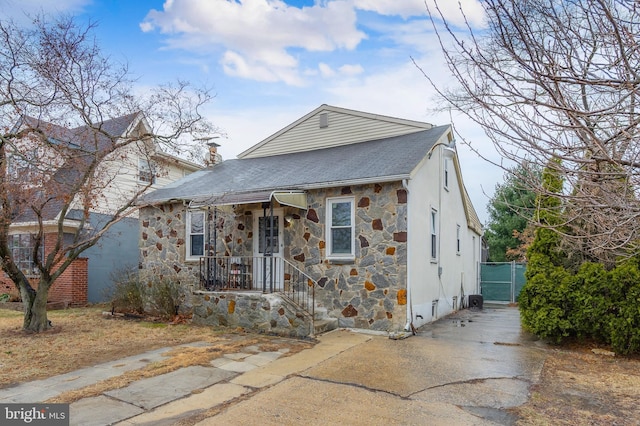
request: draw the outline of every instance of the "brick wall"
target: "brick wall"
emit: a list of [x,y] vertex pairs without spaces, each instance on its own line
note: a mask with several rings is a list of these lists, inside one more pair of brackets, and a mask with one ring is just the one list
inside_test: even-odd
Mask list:
[[[88,287],[88,258],[77,258],[54,283],[50,289],[48,300],[51,302],[61,302],[68,306],[81,306],[86,305],[87,301]],[[11,280],[4,272],[0,272],[0,293],[7,293],[18,296],[19,292]],[[45,253],[48,253],[51,248],[50,244],[54,243],[55,234],[49,238],[45,237]],[[38,278],[31,278],[30,283],[37,291],[38,282]]]

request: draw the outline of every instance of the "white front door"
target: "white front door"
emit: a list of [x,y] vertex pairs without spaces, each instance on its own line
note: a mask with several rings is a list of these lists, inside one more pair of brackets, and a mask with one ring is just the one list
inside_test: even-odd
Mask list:
[[264,210],[257,210],[253,212],[254,219],[253,228],[253,251],[255,260],[253,268],[254,284],[254,288],[257,290],[265,289],[270,290],[272,285],[275,289],[281,289],[283,285],[283,251],[284,247],[283,232],[283,209],[278,208],[273,210],[273,221],[271,220],[270,211],[268,208],[265,215]]

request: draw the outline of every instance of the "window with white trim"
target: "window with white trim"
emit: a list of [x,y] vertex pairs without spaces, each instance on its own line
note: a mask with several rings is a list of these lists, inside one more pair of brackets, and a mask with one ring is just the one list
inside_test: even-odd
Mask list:
[[[36,237],[32,234],[14,234],[9,236],[9,247],[14,262],[23,273],[28,276],[40,275],[37,268],[33,257],[33,253],[36,242]],[[40,259],[44,254],[44,245],[41,243],[39,253]]]
[[461,253],[461,226],[459,225],[457,225],[456,232],[456,253],[459,254]]
[[449,190],[449,160],[446,158],[444,158],[443,163],[443,185],[445,190]]
[[146,159],[140,158],[138,166],[138,180],[141,182],[155,184],[155,172],[154,168],[153,163]]
[[327,198],[327,205],[326,223],[327,235],[327,258],[346,258],[351,259],[355,257],[355,228],[354,201],[354,197],[339,197],[337,198]]
[[438,223],[437,210],[433,209],[432,208],[430,218],[430,248],[431,260],[433,261],[437,260],[437,255],[438,255],[437,251],[438,246],[437,242],[438,232]]
[[204,255],[205,247],[205,211],[189,211],[187,215],[187,224],[186,228],[187,244],[187,258],[192,260]]

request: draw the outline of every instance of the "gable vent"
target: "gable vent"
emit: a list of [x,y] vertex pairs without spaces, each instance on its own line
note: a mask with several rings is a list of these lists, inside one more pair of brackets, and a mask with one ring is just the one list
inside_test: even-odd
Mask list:
[[319,127],[322,128],[327,128],[329,123],[328,122],[328,113],[321,113],[319,116]]

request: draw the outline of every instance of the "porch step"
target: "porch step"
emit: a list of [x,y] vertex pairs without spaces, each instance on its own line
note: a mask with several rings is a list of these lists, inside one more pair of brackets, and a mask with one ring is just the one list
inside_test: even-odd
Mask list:
[[328,312],[327,308],[321,307],[317,307],[317,305],[314,309],[314,320],[320,320],[328,318]]
[[325,318],[318,320],[314,321],[314,335],[316,335],[329,331],[336,329],[338,326],[338,318]]

